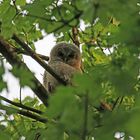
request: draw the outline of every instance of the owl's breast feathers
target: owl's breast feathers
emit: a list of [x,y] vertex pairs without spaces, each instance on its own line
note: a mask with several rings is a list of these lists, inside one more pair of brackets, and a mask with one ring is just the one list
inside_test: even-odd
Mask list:
[[76,62],[75,60],[70,60],[69,62],[68,60],[68,65],[69,65],[74,68],[78,71],[80,72],[81,71],[82,73],[81,68],[81,62],[79,61]]
[[[64,80],[65,80],[69,83],[71,84],[71,80],[72,76],[76,73],[81,73],[81,69],[79,67],[78,69],[67,64],[59,61],[60,62],[56,61],[52,61],[54,62],[49,62],[49,65],[54,71],[55,72],[62,78],[64,78]],[[52,75],[45,71],[44,75],[44,79],[43,81],[44,85],[46,88],[48,92],[53,92],[56,86],[60,84],[59,81],[56,80],[55,77],[52,76]]]
[[81,70],[79,66],[75,66],[71,64],[71,65],[61,62],[60,62],[56,61],[58,62],[53,62],[49,63],[50,67],[52,67],[53,70],[59,75],[63,77],[67,76],[65,75],[69,76],[70,79],[72,75],[73,76],[74,73],[81,73]]

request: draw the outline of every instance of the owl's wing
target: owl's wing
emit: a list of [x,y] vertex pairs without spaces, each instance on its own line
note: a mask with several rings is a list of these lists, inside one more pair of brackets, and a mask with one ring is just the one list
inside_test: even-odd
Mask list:
[[48,82],[48,92],[51,93],[54,89],[53,84],[52,86],[51,82]]
[[54,89],[51,82],[47,81],[48,79],[47,80],[48,74],[45,70],[43,78],[43,84],[45,88],[46,88],[49,93],[51,93],[53,90]]
[[46,71],[44,71],[43,78],[43,84],[45,88],[47,83],[47,77],[46,79],[47,75]]
[[[69,65],[62,62],[55,62],[57,61],[53,62],[51,60],[51,63],[49,63],[49,66],[59,75],[70,84],[71,84],[71,79],[74,73],[76,73],[78,70],[75,68]],[[57,85],[61,84],[60,82],[55,79],[52,75],[45,71],[44,76],[43,82],[45,87],[49,93],[52,93],[53,92]]]

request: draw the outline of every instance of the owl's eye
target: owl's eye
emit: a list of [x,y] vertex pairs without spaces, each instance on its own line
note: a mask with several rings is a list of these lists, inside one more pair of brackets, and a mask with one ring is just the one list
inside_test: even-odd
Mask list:
[[74,53],[72,53],[67,56],[70,58],[74,58],[75,54],[74,56]]
[[59,51],[58,53],[58,57],[59,57],[63,58],[64,54],[63,55],[62,51]]

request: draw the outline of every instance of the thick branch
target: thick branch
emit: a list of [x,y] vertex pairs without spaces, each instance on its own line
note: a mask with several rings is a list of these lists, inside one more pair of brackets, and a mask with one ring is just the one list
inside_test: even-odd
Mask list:
[[19,108],[25,109],[29,111],[36,112],[34,113],[42,114],[43,112],[39,110],[29,107],[19,103],[14,102],[2,96],[0,96],[0,100],[2,100],[17,107],[21,107]]
[[[34,75],[29,69],[26,65],[26,64],[22,62],[20,58],[19,58],[17,54],[13,49],[14,48],[10,46],[4,39],[0,37],[0,53],[2,53],[2,54],[12,66],[17,66],[18,68],[21,67],[27,71],[31,74],[33,78],[32,79],[33,84],[34,82],[34,86],[32,87],[30,87],[34,92],[37,96],[44,104],[46,106],[48,105],[47,102],[48,97],[46,89],[44,87],[38,80]],[[28,78],[27,76],[26,78]]]
[[[13,48],[15,51],[16,52],[19,54],[30,55],[28,53],[20,48],[15,48],[17,47],[14,48],[13,46]],[[46,61],[50,60],[49,59],[49,57],[44,55],[40,54],[37,53],[38,56],[42,59]]]
[[[8,106],[2,105],[0,105],[0,109],[3,110],[5,110],[8,114],[9,110],[12,112],[13,111],[13,114],[16,112],[19,114],[24,116],[35,120],[43,123],[47,123],[49,121],[47,119],[35,114],[31,113],[31,112],[18,109],[13,108]],[[12,114],[12,113],[11,113],[11,114]]]
[[20,45],[21,45],[26,52],[35,60],[47,71],[61,83],[64,85],[67,85],[68,84],[67,81],[66,81],[62,78],[56,73],[54,72],[52,68],[43,61],[31,48],[25,43],[14,34],[12,38],[13,39]]

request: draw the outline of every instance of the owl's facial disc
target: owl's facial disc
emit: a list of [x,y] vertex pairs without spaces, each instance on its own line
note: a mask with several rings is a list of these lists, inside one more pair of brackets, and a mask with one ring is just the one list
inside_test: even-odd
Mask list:
[[80,51],[76,46],[66,43],[60,43],[56,45],[52,50],[50,56],[50,61],[59,61],[67,64],[74,67],[76,66],[80,59]]
[[61,60],[66,63],[70,60],[74,58],[75,58],[75,52],[72,50],[68,49],[68,51],[65,47],[65,49],[60,49],[62,50],[58,51],[57,57]]

